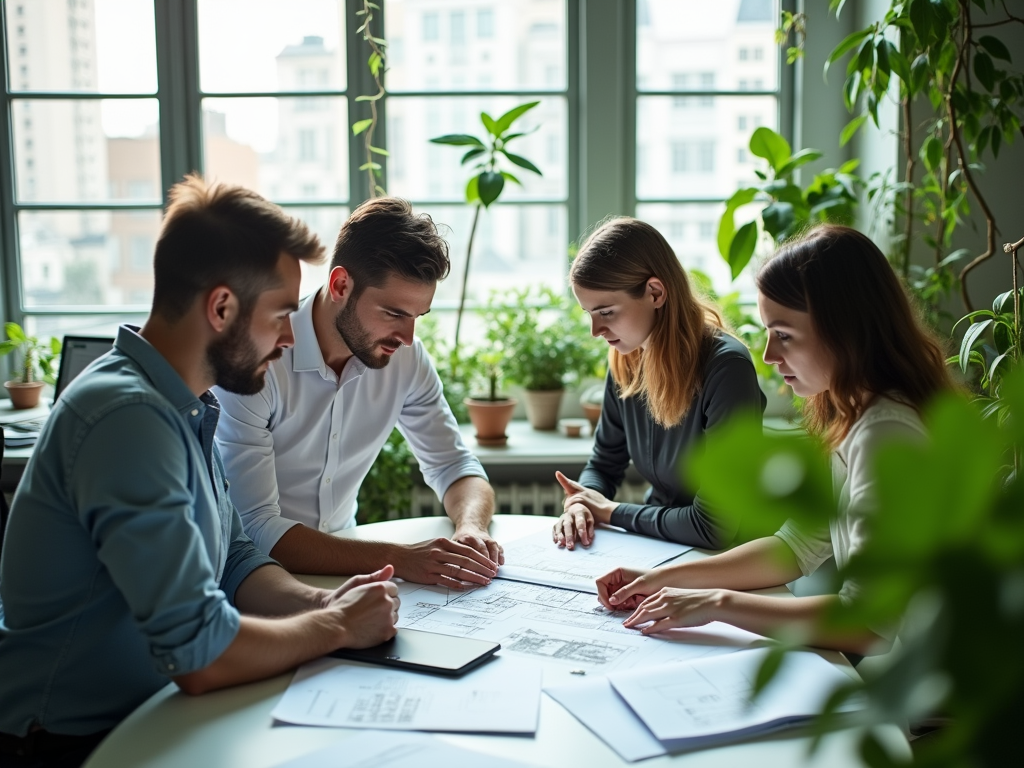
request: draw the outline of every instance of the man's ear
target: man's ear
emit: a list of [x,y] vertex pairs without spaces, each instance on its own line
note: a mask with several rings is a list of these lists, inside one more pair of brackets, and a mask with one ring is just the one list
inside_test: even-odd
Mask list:
[[664,305],[667,297],[665,287],[661,280],[656,277],[652,277],[647,282],[646,294],[653,300],[653,305],[655,309],[659,308]]
[[206,305],[206,318],[213,330],[217,333],[223,332],[238,316],[240,308],[238,297],[229,287],[222,285],[212,289],[207,296]]
[[354,293],[355,284],[352,276],[345,267],[340,266],[336,266],[331,269],[328,280],[328,289],[332,302],[344,304]]

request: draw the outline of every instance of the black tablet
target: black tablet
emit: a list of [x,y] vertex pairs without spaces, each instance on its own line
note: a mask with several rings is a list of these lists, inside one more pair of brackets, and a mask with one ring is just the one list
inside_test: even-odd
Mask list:
[[490,659],[500,647],[500,643],[402,628],[398,630],[396,636],[382,644],[364,649],[340,649],[329,654],[335,657],[402,668],[411,670],[451,676],[459,676]]

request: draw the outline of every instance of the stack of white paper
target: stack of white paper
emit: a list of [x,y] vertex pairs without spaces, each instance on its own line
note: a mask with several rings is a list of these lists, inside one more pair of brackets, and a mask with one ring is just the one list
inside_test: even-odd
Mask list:
[[422,768],[426,766],[443,766],[447,768],[480,768],[483,764],[490,768],[526,768],[525,764],[461,748],[422,734],[383,734],[375,732],[363,732],[357,736],[282,764],[279,768],[335,768],[342,764],[350,768]]
[[[736,652],[658,668],[646,668],[611,674],[606,680],[589,680],[579,685],[545,689],[549,694],[628,761],[725,743],[783,728],[808,719],[820,711],[831,692],[851,679],[811,651],[789,653],[778,673],[754,702],[750,702],[754,679],[768,649],[759,649]],[[855,702],[848,703],[843,712],[859,708]]]
[[585,548],[579,543],[573,551],[557,547],[552,540],[550,532],[543,531],[514,541],[504,547],[505,564],[499,568],[498,578],[581,591],[597,594],[595,579],[617,567],[652,568],[692,549],[692,547],[614,530],[598,529],[590,548]]
[[538,722],[542,671],[499,658],[456,680],[413,672],[365,666],[326,657],[301,666],[272,715],[276,720],[297,725],[456,732],[535,733]]

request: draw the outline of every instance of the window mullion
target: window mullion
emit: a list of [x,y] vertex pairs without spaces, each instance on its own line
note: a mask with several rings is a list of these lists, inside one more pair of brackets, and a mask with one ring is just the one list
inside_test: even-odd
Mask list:
[[[0,81],[3,89],[3,114],[0,120],[0,223],[0,245],[3,249],[2,265],[0,265],[3,287],[0,291],[0,317],[24,325],[21,291],[20,267],[18,253],[18,226],[15,209],[14,149],[12,130],[12,107],[8,84],[7,29],[6,8],[4,2],[0,7]],[[2,363],[4,370],[9,372],[12,357],[6,356]]]
[[[345,0],[346,59],[347,67],[346,84],[349,126],[359,119],[370,118],[370,107],[367,102],[355,101],[358,96],[376,93],[376,84],[368,68],[369,48],[363,41],[361,34],[355,34],[354,29],[360,25],[352,23],[359,18],[355,13],[363,8],[363,0]],[[350,207],[354,208],[373,194],[366,171],[358,170],[366,161],[363,135],[355,136],[348,129],[349,145],[349,190]],[[373,139],[375,147],[387,148],[386,133],[386,97],[376,102],[378,120]],[[375,10],[372,25],[376,37],[385,37],[384,2],[379,2],[380,10]],[[382,165],[381,187],[387,188],[387,157],[375,156],[375,160]]]
[[155,0],[156,47],[160,117],[160,143],[162,186],[162,196],[165,202],[168,189],[190,171],[203,169],[201,108],[198,78],[198,45],[197,0]]

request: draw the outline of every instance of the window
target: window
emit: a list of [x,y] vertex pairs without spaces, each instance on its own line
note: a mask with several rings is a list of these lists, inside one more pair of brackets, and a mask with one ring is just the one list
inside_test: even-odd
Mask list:
[[[709,3],[698,0],[645,0],[637,3],[636,44],[636,125],[637,145],[635,186],[636,214],[669,237],[685,267],[702,264],[716,290],[752,292],[752,282],[743,275],[734,289],[729,270],[718,254],[714,233],[726,198],[750,177],[751,169],[758,167],[745,149],[753,128],[763,124],[777,130],[779,123],[779,59],[763,54],[774,49],[774,33],[778,17],[778,3],[771,0],[755,2]],[[672,235],[681,228],[692,234],[685,240]],[[647,158],[639,154],[641,144]]]
[[477,37],[483,39],[489,39],[494,37],[494,13],[492,8],[482,8],[477,11]]
[[439,40],[439,14],[436,12],[427,12],[423,14],[422,20],[423,40],[429,42]]

